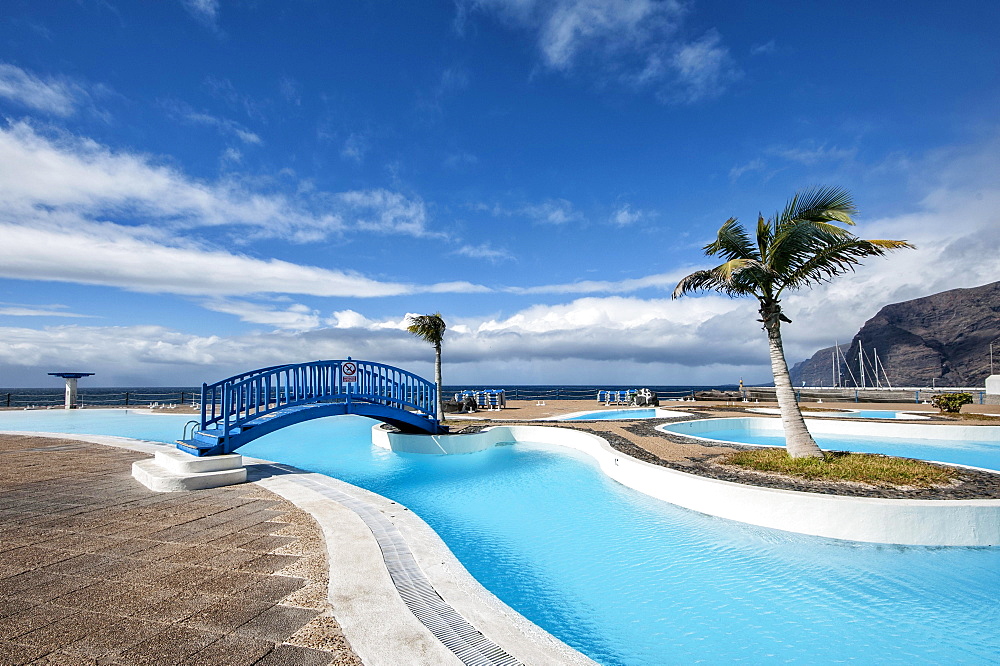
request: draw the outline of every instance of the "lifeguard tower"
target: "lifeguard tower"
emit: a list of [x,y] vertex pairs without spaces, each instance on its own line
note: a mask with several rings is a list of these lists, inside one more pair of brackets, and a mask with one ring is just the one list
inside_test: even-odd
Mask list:
[[79,378],[95,375],[95,373],[67,372],[53,372],[48,375],[65,378],[65,409],[75,409],[79,407],[77,398],[78,390],[78,382]]

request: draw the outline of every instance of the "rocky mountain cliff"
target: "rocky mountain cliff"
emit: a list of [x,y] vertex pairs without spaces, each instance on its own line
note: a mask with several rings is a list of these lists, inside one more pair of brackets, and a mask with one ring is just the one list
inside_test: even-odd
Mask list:
[[981,387],[990,371],[989,346],[994,342],[994,367],[1000,367],[1000,281],[971,289],[957,289],[883,307],[873,318],[866,322],[849,346],[840,345],[839,363],[835,364],[834,347],[823,349],[791,369],[793,385],[832,386],[839,368],[840,386],[862,385],[859,349],[864,351],[864,385],[874,386],[875,363],[873,351],[877,351],[879,369],[878,376],[882,386],[888,383],[895,387],[949,386]]

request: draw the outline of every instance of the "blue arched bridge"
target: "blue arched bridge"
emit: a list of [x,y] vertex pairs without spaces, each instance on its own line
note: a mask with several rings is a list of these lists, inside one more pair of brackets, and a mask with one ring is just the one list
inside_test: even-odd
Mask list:
[[376,362],[348,360],[327,360],[263,368],[231,377],[212,384],[203,384],[201,399],[201,417],[190,437],[176,441],[178,448],[198,456],[230,453],[248,442],[287,426],[321,417],[349,414],[363,415],[395,426],[406,432],[438,434],[446,431],[436,418],[437,390],[433,383],[404,370]]

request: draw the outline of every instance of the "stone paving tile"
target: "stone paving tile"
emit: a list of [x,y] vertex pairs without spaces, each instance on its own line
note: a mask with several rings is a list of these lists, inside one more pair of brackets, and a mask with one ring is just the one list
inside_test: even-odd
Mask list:
[[169,626],[145,640],[124,651],[116,658],[114,663],[124,666],[164,666],[177,663],[204,648],[220,638],[221,634],[211,633],[174,624]]
[[71,608],[88,609],[98,609],[102,612],[126,616],[131,616],[174,595],[170,589],[154,585],[142,585],[103,580],[99,580],[86,587],[62,596],[55,600],[55,604]]
[[[0,597],[9,594],[32,599],[41,602],[49,601],[88,585],[93,581],[76,577],[42,573],[36,570],[27,572],[5,579],[0,580]],[[5,584],[10,580],[10,588]]]
[[39,603],[32,600],[17,597],[7,596],[3,598],[3,602],[0,606],[0,621],[15,614],[20,613],[38,604]]
[[92,631],[75,641],[61,648],[61,652],[92,660],[113,661],[123,652],[161,632],[166,628],[167,624],[147,621],[129,617],[110,616],[113,622],[98,630]]
[[165,559],[168,561],[190,565],[203,566],[205,562],[227,552],[231,552],[234,548],[222,548],[210,544],[200,543],[194,544],[178,544],[189,547],[188,550]]
[[275,648],[275,644],[271,642],[243,636],[231,636],[224,636],[200,651],[186,658],[180,663],[184,666],[251,666],[256,663]]
[[20,636],[28,633],[73,613],[73,610],[46,604],[38,604],[25,609],[0,620],[0,636],[9,640],[15,640]]
[[271,574],[284,569],[298,562],[301,558],[300,556],[288,555],[249,553],[253,557],[238,567],[242,570],[254,572]]
[[174,588],[188,588],[193,586],[197,586],[211,578],[215,578],[219,574],[214,570],[209,568],[191,565],[183,565],[182,569],[159,579],[160,584]]
[[28,646],[10,642],[4,640],[0,640],[0,664],[7,666],[19,666],[27,664],[44,655],[49,651],[47,648],[40,648],[36,646]]
[[[232,549],[222,551],[216,555],[199,563],[203,566],[223,568],[229,568],[247,571],[258,571],[255,569],[248,569],[246,565],[253,561],[260,559],[261,555],[259,552],[255,552],[238,549]],[[269,570],[260,573],[272,573]]]
[[289,637],[315,618],[319,613],[319,611],[280,605],[276,605],[269,608],[235,630],[235,633],[248,635],[278,643],[287,641]]
[[105,545],[95,548],[93,552],[101,554],[111,555],[117,557],[124,557],[140,553],[157,544],[157,542],[144,539],[130,539],[98,536],[92,535]]
[[[216,573],[200,585],[201,591],[211,594],[222,596],[234,595],[254,586],[266,584],[270,576],[248,572],[232,571],[222,575]],[[254,594],[249,596],[256,598]],[[217,571],[209,569],[209,571]]]
[[68,575],[78,575],[94,567],[106,567],[115,560],[110,556],[91,553],[82,553],[41,568],[41,570],[50,573]]
[[169,597],[140,610],[133,614],[135,618],[165,623],[173,623],[182,621],[218,601],[218,597],[202,593],[195,590],[183,590]]
[[29,645],[45,646],[58,649],[76,641],[90,633],[101,630],[113,623],[115,618],[111,616],[83,611],[71,613],[53,622],[16,637],[18,642]]
[[94,661],[87,658],[69,654],[61,651],[57,651],[48,654],[33,661],[29,662],[29,666],[94,666]]
[[254,619],[271,608],[273,604],[266,602],[248,600],[241,598],[227,598],[213,604],[190,616],[182,622],[184,626],[221,633],[229,633]]
[[14,565],[26,566],[32,569],[43,567],[68,558],[72,556],[72,553],[60,550],[54,550],[45,548],[35,545],[28,545],[5,552],[4,557],[5,562]]
[[19,595],[42,601],[52,601],[66,594],[87,586],[92,581],[81,577],[62,575],[46,583],[37,585],[31,588],[21,591]]
[[326,666],[332,662],[331,653],[292,645],[280,645],[255,664],[255,666]]
[[265,576],[263,580],[245,590],[244,595],[248,597],[261,600],[278,602],[305,585],[305,579],[275,575]]
[[249,550],[266,554],[278,549],[297,540],[292,537],[286,537],[269,535],[244,544],[240,547],[245,550]]

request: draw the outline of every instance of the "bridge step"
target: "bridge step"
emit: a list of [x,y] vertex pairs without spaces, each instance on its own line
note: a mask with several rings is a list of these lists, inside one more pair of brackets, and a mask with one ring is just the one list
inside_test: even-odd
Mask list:
[[208,443],[194,439],[187,440],[177,440],[175,445],[178,450],[198,457],[219,455],[225,453],[221,442],[217,442],[213,444]]
[[157,451],[154,458],[137,461],[133,464],[132,473],[134,478],[150,489],[159,492],[171,492],[212,488],[246,482],[247,470],[243,467],[242,456],[234,454],[215,456],[211,458],[199,458],[180,451],[169,450]]

